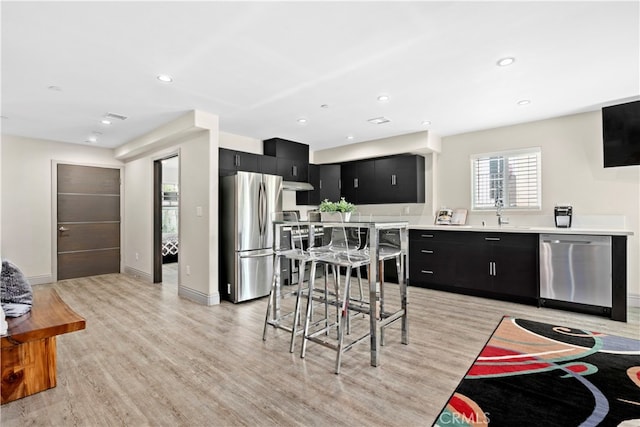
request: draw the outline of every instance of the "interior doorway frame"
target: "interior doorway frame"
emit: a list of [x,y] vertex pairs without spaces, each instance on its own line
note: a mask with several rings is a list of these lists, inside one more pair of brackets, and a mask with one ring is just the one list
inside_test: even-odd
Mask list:
[[[153,264],[152,279],[153,283],[159,283],[163,281],[162,242],[162,205],[163,161],[174,157],[178,158],[178,192],[181,193],[180,176],[180,153],[177,151],[153,160],[153,256]],[[178,241],[180,241],[181,207],[181,199],[178,195]],[[180,282],[180,270],[178,267],[178,282]],[[180,252],[178,252],[178,265],[180,262]]]

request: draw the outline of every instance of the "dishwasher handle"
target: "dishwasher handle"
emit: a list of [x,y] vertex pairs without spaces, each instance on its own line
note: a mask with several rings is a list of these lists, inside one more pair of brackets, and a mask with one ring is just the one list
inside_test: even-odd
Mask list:
[[593,243],[590,241],[574,240],[546,239],[541,241],[545,242],[543,243],[560,244],[581,244],[588,245]]

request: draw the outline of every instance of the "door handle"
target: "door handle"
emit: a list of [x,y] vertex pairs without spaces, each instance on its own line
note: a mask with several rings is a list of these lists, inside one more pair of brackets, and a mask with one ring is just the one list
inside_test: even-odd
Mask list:
[[58,230],[61,232],[69,231],[69,229],[64,227],[65,226],[60,226]]

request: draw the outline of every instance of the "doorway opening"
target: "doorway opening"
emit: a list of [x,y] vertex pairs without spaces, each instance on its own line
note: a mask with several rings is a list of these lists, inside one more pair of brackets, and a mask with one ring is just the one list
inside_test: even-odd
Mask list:
[[179,207],[179,157],[175,155],[170,157],[154,161],[154,270],[153,279],[154,283],[161,283],[177,287],[179,280],[179,218],[180,214]]

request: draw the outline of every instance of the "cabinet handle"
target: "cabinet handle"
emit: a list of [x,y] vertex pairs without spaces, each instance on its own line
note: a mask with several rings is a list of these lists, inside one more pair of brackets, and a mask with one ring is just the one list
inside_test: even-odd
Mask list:
[[496,276],[497,276],[496,264],[497,263],[493,262],[493,275]]
[[298,175],[297,166],[294,165],[292,168],[292,176],[297,177]]
[[421,237],[426,238],[432,238],[435,236],[431,234],[422,234]]
[[421,270],[421,273],[426,274],[434,274],[433,271],[429,270]]
[[485,240],[488,241],[500,241],[500,238],[498,237],[485,237]]
[[491,261],[490,263],[489,261],[489,275],[492,276],[496,276],[496,263]]
[[341,179],[339,179],[338,184],[338,188],[341,189],[342,189],[342,184]]
[[236,167],[240,166],[240,155],[238,154],[237,153],[234,157],[234,164]]
[[319,189],[322,189],[322,180],[319,180]]
[[397,185],[397,181],[396,174],[392,174],[391,177],[391,185],[393,186]]
[[421,250],[422,253],[428,254],[432,254],[435,252],[432,250]]
[[354,188],[358,188],[358,178],[354,178]]

